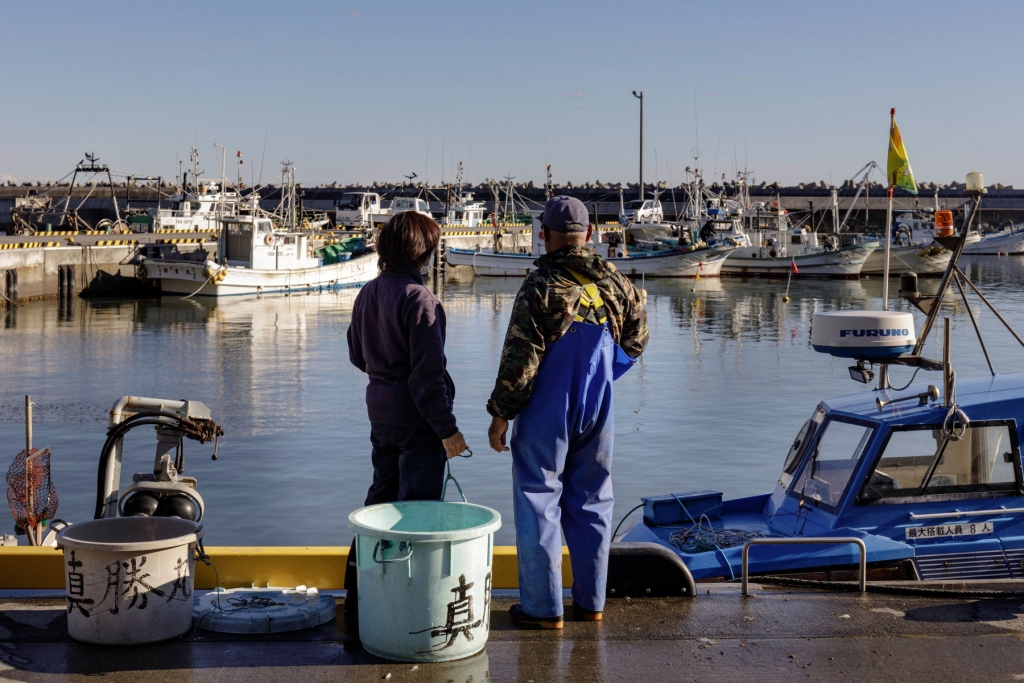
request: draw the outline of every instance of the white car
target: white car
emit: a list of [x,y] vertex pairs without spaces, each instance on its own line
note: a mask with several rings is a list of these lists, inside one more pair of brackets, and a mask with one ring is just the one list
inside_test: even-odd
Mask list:
[[620,210],[620,221],[624,226],[633,223],[660,223],[664,221],[664,214],[660,200],[656,199],[648,199],[646,200],[635,200],[630,202]]

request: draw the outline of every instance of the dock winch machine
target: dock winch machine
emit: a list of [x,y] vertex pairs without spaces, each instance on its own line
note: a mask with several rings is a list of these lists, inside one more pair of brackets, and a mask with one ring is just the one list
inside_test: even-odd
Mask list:
[[[185,464],[184,445],[186,438],[203,444],[211,441],[215,444],[212,459],[217,460],[217,446],[224,430],[212,420],[209,408],[199,401],[171,400],[125,396],[116,402],[110,412],[108,435],[101,454],[98,473],[95,519],[140,516],[173,517],[199,522],[204,515],[204,501],[196,489],[196,478],[182,476]],[[123,439],[131,430],[144,426],[155,426],[157,444],[152,472],[134,473],[131,483],[121,489]]]

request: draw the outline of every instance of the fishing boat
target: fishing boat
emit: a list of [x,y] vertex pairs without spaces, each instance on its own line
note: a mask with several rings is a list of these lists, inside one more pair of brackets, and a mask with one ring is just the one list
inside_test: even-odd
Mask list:
[[[903,271],[912,271],[920,275],[941,275],[949,261],[951,254],[948,249],[936,244],[930,246],[918,245],[892,244],[890,251],[890,277],[897,276]],[[882,275],[884,271],[885,252],[884,247],[878,247],[866,260],[861,270],[861,275]]]
[[1011,225],[1007,227],[980,235],[977,240],[965,247],[965,253],[971,255],[1015,255],[1024,254],[1024,225]]
[[722,276],[787,276],[795,267],[801,276],[840,278],[858,278],[867,259],[879,245],[877,241],[856,236],[843,240],[835,233],[820,233],[816,230],[792,226],[787,211],[778,206],[778,202],[756,202],[744,216],[745,230],[753,245],[748,248],[740,249],[731,254],[722,268]]
[[202,231],[217,232],[220,220],[252,212],[252,207],[258,206],[259,197],[255,191],[245,198],[241,197],[238,191],[227,186],[223,169],[221,179],[200,178],[198,150],[193,146],[190,155],[192,165],[191,182],[187,181],[188,170],[183,174],[181,191],[170,197],[170,206],[151,209],[148,214],[154,230],[163,231]]
[[[893,226],[893,236],[904,234],[910,242],[916,244],[925,244],[939,236],[953,235],[953,211],[926,208],[919,211],[913,211],[899,212],[894,219]],[[981,240],[981,236],[976,230],[972,229],[966,238],[965,254],[974,254],[973,246]]]
[[218,258],[199,261],[185,258],[144,260],[141,265],[144,277],[157,283],[164,294],[219,297],[332,291],[347,287],[359,287],[377,275],[377,259],[361,237],[351,238],[337,245],[329,245],[317,250],[311,249],[309,236],[301,232],[277,229],[269,217],[237,216],[222,221],[218,246]]
[[[673,277],[677,278],[718,277],[724,260],[740,245],[724,240],[709,246],[690,231],[678,238],[667,240],[641,250],[625,247],[621,231],[595,232],[593,238],[594,248],[621,272],[632,277]],[[538,218],[534,216],[531,251],[508,252],[491,249],[459,249],[449,246],[446,256],[449,265],[470,267],[477,276],[521,277],[536,268],[534,261],[544,253],[544,246],[538,237],[541,227]]]
[[[924,220],[912,220],[902,225],[898,216],[890,244],[890,276],[911,270],[919,275],[942,275],[948,263],[952,252],[935,242],[936,226],[933,219],[941,220],[944,226],[938,229],[948,236],[952,234],[952,213],[948,211],[938,211],[938,196],[936,193],[936,209],[928,209],[923,212]],[[877,167],[876,162],[870,161],[854,175],[863,174],[855,194],[846,211],[842,221],[838,221],[839,208],[838,191],[834,186],[831,191],[831,212],[833,217],[834,233],[840,233],[844,244],[855,238],[874,238],[874,236],[854,235],[845,229],[861,195],[866,194],[871,174]],[[861,270],[861,275],[883,275],[885,270],[884,237],[882,244],[868,257]],[[912,212],[908,216],[917,216]]]
[[472,193],[464,192],[459,192],[449,207],[441,223],[443,229],[471,228],[492,227],[489,222],[485,224],[484,217],[486,206],[484,202],[475,200]]
[[[958,265],[981,202],[983,179],[972,171],[967,184],[975,205],[959,234],[938,239],[953,253],[935,296],[920,296],[913,273],[901,278],[901,296],[927,316],[917,336],[913,313],[892,311],[841,311],[815,314],[811,343],[815,350],[851,360],[850,378],[867,383],[878,375],[877,390],[821,401],[800,429],[787,453],[781,455],[782,471],[772,493],[725,501],[719,491],[673,493],[642,498],[643,515],[615,540],[658,543],[679,555],[697,581],[739,577],[746,562],[750,576],[782,574],[829,580],[857,577],[884,580],[983,580],[1024,578],[1024,488],[1018,427],[1024,420],[1024,373],[997,375],[989,362],[990,376],[958,381],[951,362],[949,320],[944,321],[943,358],[936,360],[921,356],[953,282],[963,298],[967,286],[989,305]],[[889,368],[896,365],[939,373],[941,388],[923,382],[896,389],[889,384]]]
[[485,224],[484,219],[486,208],[485,203],[474,198],[472,193],[464,192],[463,165],[461,161],[459,163],[453,198],[446,199],[446,208],[445,213],[440,224],[443,229],[449,230],[463,228],[492,227],[490,222]]

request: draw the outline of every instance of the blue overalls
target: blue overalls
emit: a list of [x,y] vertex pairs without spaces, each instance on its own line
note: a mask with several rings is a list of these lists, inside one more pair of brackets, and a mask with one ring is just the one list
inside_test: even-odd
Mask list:
[[[610,474],[614,436],[613,381],[626,372],[634,362],[613,340],[603,317],[600,325],[587,323],[577,314],[567,333],[546,348],[528,404],[515,419],[511,441],[521,609],[539,619],[563,614],[561,569],[562,557],[560,526],[566,538],[573,569],[572,595],[576,603],[588,611],[603,611],[614,500]],[[584,287],[580,307],[604,308],[596,286],[580,274],[570,271]]]

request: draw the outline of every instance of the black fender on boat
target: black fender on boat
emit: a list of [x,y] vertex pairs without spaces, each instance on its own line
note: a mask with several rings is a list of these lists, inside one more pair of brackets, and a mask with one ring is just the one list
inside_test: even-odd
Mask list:
[[607,596],[612,598],[675,597],[694,597],[696,593],[695,582],[686,565],[678,555],[665,546],[656,543],[638,542],[613,542],[610,547],[607,590]]

